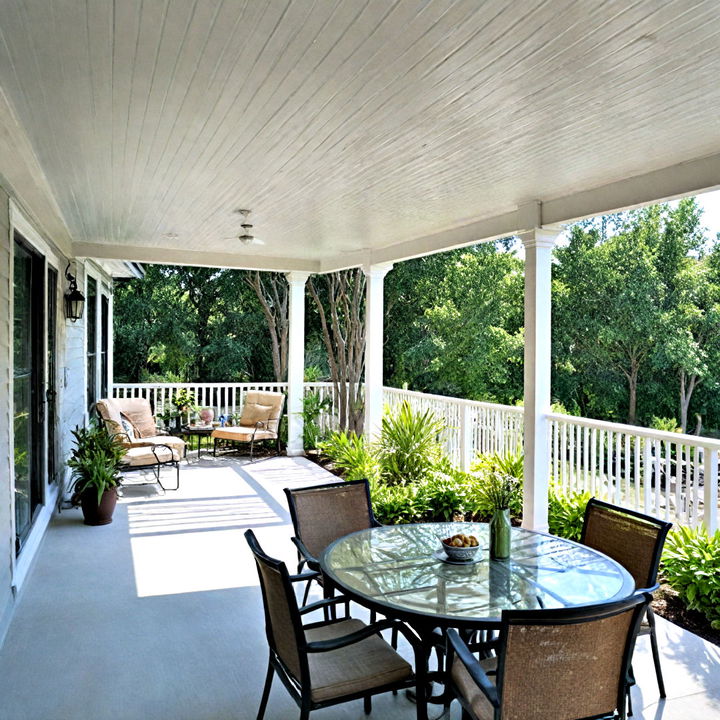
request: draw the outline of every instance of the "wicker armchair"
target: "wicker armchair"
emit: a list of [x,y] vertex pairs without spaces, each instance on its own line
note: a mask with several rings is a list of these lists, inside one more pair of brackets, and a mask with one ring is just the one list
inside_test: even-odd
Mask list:
[[[310,711],[363,697],[366,713],[371,712],[371,699],[373,695],[406,687],[415,687],[417,695],[417,717],[423,720],[427,718],[424,662],[419,639],[399,621],[385,620],[369,625],[349,617],[302,625],[302,616],[338,603],[342,599],[326,599],[299,609],[291,584],[306,577],[289,575],[285,564],[266,555],[260,546],[252,530],[247,530],[245,537],[255,557],[263,599],[269,655],[267,674],[257,719],[263,720],[273,679],[276,672],[300,708],[300,720],[307,720]],[[380,637],[380,631],[391,628],[403,634],[414,649],[417,672]]]
[[461,702],[464,720],[546,720],[550,718],[586,718],[603,717],[626,718],[625,699],[631,655],[641,618],[650,599],[649,594],[639,594],[618,603],[559,610],[503,611],[497,656],[479,661],[454,629],[448,630],[449,650],[446,688]]
[[[373,515],[367,479],[358,481],[340,482],[294,489],[284,488],[287,499],[294,530],[293,541],[298,549],[298,573],[302,572],[304,565],[316,572],[320,570],[319,557],[328,545],[339,538],[356,531],[381,525]],[[316,579],[325,589],[327,598],[332,596],[332,590],[326,587],[321,574]],[[308,582],[303,603],[306,602],[310,587]]]
[[[667,534],[672,524],[634,511],[609,504],[593,498],[587,503],[581,539],[582,543],[607,555],[623,566],[633,576],[638,590],[652,592],[657,586],[657,576],[660,559]],[[646,618],[639,631],[642,636],[649,633],[660,697],[666,697],[656,635],[654,613],[648,604]]]

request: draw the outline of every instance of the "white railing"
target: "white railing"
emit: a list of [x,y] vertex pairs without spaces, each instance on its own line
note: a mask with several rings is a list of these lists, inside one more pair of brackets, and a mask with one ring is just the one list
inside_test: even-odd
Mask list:
[[414,409],[422,411],[431,410],[437,417],[446,420],[445,441],[445,450],[453,463],[467,471],[478,454],[495,453],[505,454],[518,452],[522,449],[523,425],[523,408],[462,399],[387,387],[384,394],[386,404],[392,409],[406,399]]
[[[718,458],[720,442],[712,439],[558,414],[549,414],[550,473],[555,484],[566,491],[585,491],[614,503],[674,522],[689,525],[704,523],[711,532],[718,527]],[[523,408],[442,396],[386,387],[384,393],[386,404],[393,409],[406,399],[415,410],[429,409],[446,422],[444,438],[445,449],[453,463],[467,470],[479,453],[517,453],[523,447]],[[156,413],[163,412],[181,388],[193,391],[196,405],[213,407],[219,415],[241,411],[245,395],[250,390],[284,391],[287,383],[148,383],[114,384],[114,397],[144,397],[149,399]],[[318,392],[322,398],[330,397],[329,408],[320,415],[319,423],[324,432],[338,427],[338,403],[332,383],[305,383],[305,393]]]
[[720,441],[698,436],[666,432],[629,425],[599,421],[559,414],[549,414],[551,473],[556,484],[567,491],[586,491],[607,501],[677,523],[694,526],[704,522],[710,531],[717,527],[718,493],[718,456]]

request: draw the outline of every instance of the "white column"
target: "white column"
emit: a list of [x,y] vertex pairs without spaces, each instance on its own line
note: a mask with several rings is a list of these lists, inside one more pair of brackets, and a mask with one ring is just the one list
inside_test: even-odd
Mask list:
[[305,321],[305,285],[310,273],[294,271],[286,274],[289,287],[289,321],[288,344],[288,390],[287,405],[288,429],[287,456],[296,456],[304,454],[303,436],[303,422],[302,415],[304,388],[304,367]]
[[384,331],[384,277],[393,267],[391,263],[364,266],[363,271],[366,277],[366,313],[365,320],[366,338],[365,361],[365,405],[364,434],[369,437],[379,434],[383,411],[383,353]]
[[523,527],[547,532],[548,522],[549,448],[549,424],[546,416],[550,412],[551,396],[551,274],[552,252],[558,234],[557,230],[537,229],[521,236],[525,249],[525,305],[524,390],[524,471]]

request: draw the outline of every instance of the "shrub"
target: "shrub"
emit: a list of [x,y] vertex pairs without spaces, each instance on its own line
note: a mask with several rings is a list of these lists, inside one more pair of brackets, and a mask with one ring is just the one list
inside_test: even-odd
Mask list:
[[377,478],[379,471],[377,462],[367,445],[363,436],[359,436],[353,432],[343,432],[332,432],[326,441],[320,442],[318,446],[320,450],[334,465],[343,475],[346,480],[369,479]]
[[516,453],[492,453],[479,455],[471,467],[471,471],[490,474],[497,473],[515,478],[519,480],[523,480],[524,470],[524,453],[520,451]]
[[468,476],[451,468],[445,468],[446,471],[437,470],[423,482],[418,485],[418,497],[421,503],[427,510],[427,519],[432,521],[439,520],[451,521],[456,513],[464,515],[468,506],[468,500],[470,492],[470,485]]
[[650,423],[651,428],[662,431],[676,433],[682,433],[682,429],[674,418],[667,418],[652,416]]
[[551,488],[549,495],[548,522],[550,533],[570,540],[579,541],[582,533],[585,510],[588,502],[593,495],[589,492],[572,492],[567,494],[556,488]]
[[428,510],[426,499],[419,491],[418,485],[398,485],[390,486],[381,481],[375,480],[371,482],[371,497],[374,515],[382,524],[395,524],[415,522],[423,518]]
[[716,531],[712,536],[708,536],[707,532],[703,527],[691,528],[680,526],[669,533],[665,546],[662,560],[663,574],[668,583],[676,590],[689,608],[703,613],[715,629],[720,629],[720,531]]
[[443,456],[442,448],[439,442],[439,437],[445,428],[445,421],[436,418],[432,411],[414,411],[407,401],[403,401],[396,412],[387,412],[382,419],[381,435],[377,444],[377,455],[383,480],[389,485],[410,484],[423,481],[429,477]]
[[332,399],[328,396],[322,398],[319,391],[312,391],[305,394],[303,398],[303,409],[301,413],[303,420],[303,439],[304,449],[308,450],[317,448],[323,434],[318,421],[322,412],[326,411],[332,406]]

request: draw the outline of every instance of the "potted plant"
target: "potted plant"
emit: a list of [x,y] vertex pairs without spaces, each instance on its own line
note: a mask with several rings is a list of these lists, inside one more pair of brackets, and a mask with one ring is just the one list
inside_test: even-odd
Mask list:
[[171,420],[175,419],[180,417],[180,413],[174,408],[166,407],[163,412],[158,414],[157,417],[159,419],[163,422],[164,427],[169,430],[171,425]]
[[519,484],[517,478],[498,472],[489,472],[486,477],[481,492],[485,505],[491,509],[492,515],[490,523],[490,554],[493,559],[506,559],[510,556],[511,534],[510,508],[516,495],[519,491]]
[[81,506],[85,524],[90,525],[103,525],[111,523],[117,500],[117,486],[119,482],[119,470],[125,451],[122,445],[102,427],[93,422],[88,428],[76,427],[72,434],[75,440],[75,446],[67,463],[72,472],[73,488],[72,504]]
[[195,396],[193,392],[185,388],[181,388],[175,395],[172,400],[172,403],[180,414],[176,419],[176,430],[180,431],[180,415],[186,413],[188,415],[187,419],[189,423],[189,413],[194,410],[198,410],[194,404],[195,400]]

